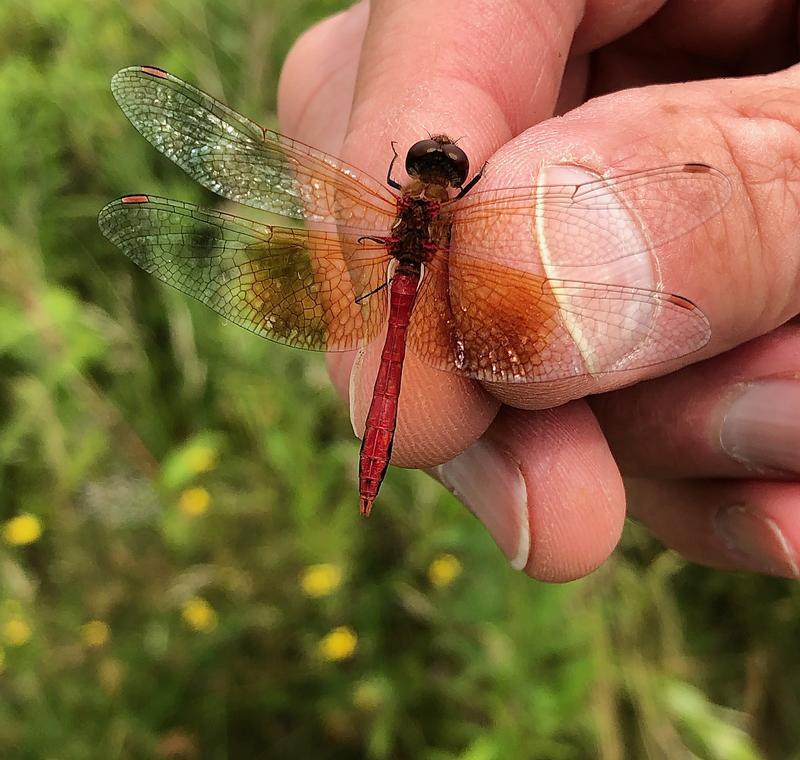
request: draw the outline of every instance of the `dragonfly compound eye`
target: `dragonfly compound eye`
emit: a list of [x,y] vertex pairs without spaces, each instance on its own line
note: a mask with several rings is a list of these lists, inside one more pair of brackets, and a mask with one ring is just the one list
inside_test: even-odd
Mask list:
[[442,181],[455,187],[460,187],[465,181],[469,171],[469,161],[464,151],[444,136],[436,137],[420,141],[411,146],[406,157],[406,170],[410,177],[417,177],[425,181]]
[[463,185],[467,178],[469,171],[469,161],[465,152],[454,144],[450,143],[442,146],[443,151],[451,163],[456,173],[458,180],[457,185]]
[[441,152],[441,144],[432,139],[427,139],[414,143],[407,153],[405,165],[407,173],[413,177],[419,176],[420,173],[425,172],[426,166],[431,162],[431,156]]

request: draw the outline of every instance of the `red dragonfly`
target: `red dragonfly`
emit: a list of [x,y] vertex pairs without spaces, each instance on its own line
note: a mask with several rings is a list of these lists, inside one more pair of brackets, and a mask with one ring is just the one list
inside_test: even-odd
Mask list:
[[[383,351],[361,446],[359,472],[361,513],[369,514],[390,461],[406,347],[431,366],[488,383],[582,382],[662,363],[698,350],[710,340],[710,326],[704,314],[688,299],[662,291],[605,282],[609,271],[619,275],[640,265],[637,257],[699,226],[725,206],[731,185],[723,173],[705,164],[686,163],[614,175],[576,184],[545,184],[481,190],[482,169],[470,179],[467,154],[449,138],[439,134],[411,145],[404,163],[410,181],[401,186],[391,175],[398,157],[395,149],[385,184],[337,158],[259,126],[198,89],[155,67],[130,67],[112,77],[112,91],[125,114],[144,137],[207,189],[242,204],[307,222],[303,229],[261,224],[222,212],[150,195],[128,195],[108,204],[98,215],[101,232],[146,272],[198,299],[233,322],[273,341],[312,350],[351,351],[385,334]],[[646,230],[619,223],[622,217],[636,220],[646,212]]]

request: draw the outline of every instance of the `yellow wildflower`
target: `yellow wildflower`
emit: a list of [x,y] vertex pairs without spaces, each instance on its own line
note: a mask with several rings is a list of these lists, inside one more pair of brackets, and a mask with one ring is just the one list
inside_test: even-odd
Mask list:
[[459,560],[453,554],[445,553],[437,556],[430,564],[428,570],[428,576],[431,584],[438,588],[442,588],[448,586],[459,576],[462,570],[462,566]]
[[30,640],[32,633],[31,627],[24,619],[15,617],[8,620],[3,624],[2,633],[4,639],[9,646],[21,646],[25,644]]
[[104,645],[108,642],[110,635],[110,627],[104,621],[98,620],[92,620],[82,626],[81,631],[82,637],[85,644],[90,647],[100,647]]
[[207,601],[200,597],[193,597],[186,602],[182,608],[182,616],[187,625],[197,631],[206,632],[213,630],[217,624],[217,615],[215,611]]
[[217,455],[215,449],[207,445],[198,445],[190,448],[185,452],[185,460],[188,467],[195,473],[203,473],[212,470],[216,465]]
[[3,526],[3,537],[6,543],[13,546],[18,546],[30,544],[38,540],[42,533],[42,528],[41,521],[34,515],[27,513],[23,513],[5,522]]
[[335,564],[327,563],[322,563],[309,566],[303,572],[300,579],[301,589],[306,596],[315,598],[329,595],[335,591],[340,585],[342,578],[342,572],[341,567]]
[[332,630],[321,639],[318,645],[319,653],[325,660],[332,661],[338,661],[350,658],[355,651],[358,640],[356,633],[349,627],[345,626],[341,626]]
[[207,511],[210,504],[211,498],[208,490],[202,487],[195,487],[184,490],[179,497],[178,506],[181,512],[188,516],[195,517],[203,514]]

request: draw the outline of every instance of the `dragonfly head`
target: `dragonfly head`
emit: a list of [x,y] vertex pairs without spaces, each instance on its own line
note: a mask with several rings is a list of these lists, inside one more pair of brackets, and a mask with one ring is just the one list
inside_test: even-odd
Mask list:
[[407,154],[405,164],[406,170],[409,176],[417,178],[426,183],[434,183],[448,185],[454,187],[461,187],[465,182],[469,172],[469,161],[465,152],[460,148],[446,135],[435,135],[428,139],[419,141],[412,145]]

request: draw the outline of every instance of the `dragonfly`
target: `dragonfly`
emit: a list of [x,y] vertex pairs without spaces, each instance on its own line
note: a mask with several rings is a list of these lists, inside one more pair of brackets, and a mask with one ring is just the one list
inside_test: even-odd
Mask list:
[[[360,512],[368,516],[390,463],[406,352],[431,366],[489,384],[583,382],[659,365],[699,350],[711,337],[710,323],[699,307],[682,296],[657,289],[607,282],[600,270],[621,273],[638,265],[642,257],[698,227],[722,210],[731,192],[726,174],[704,163],[682,163],[600,176],[595,180],[555,185],[534,181],[522,186],[481,189],[482,169],[470,177],[468,155],[446,135],[430,135],[412,145],[405,156],[406,182],[394,178],[398,156],[395,144],[385,183],[334,156],[260,126],[204,92],[155,66],[137,66],[121,70],[112,78],[112,93],[134,127],[156,148],[206,188],[230,201],[304,222],[302,227],[277,226],[148,194],[126,195],[106,205],[99,214],[100,231],[138,266],[253,333],[282,344],[324,352],[353,351],[382,338],[383,348],[359,453]],[[620,217],[648,220],[642,228],[620,223]]]

